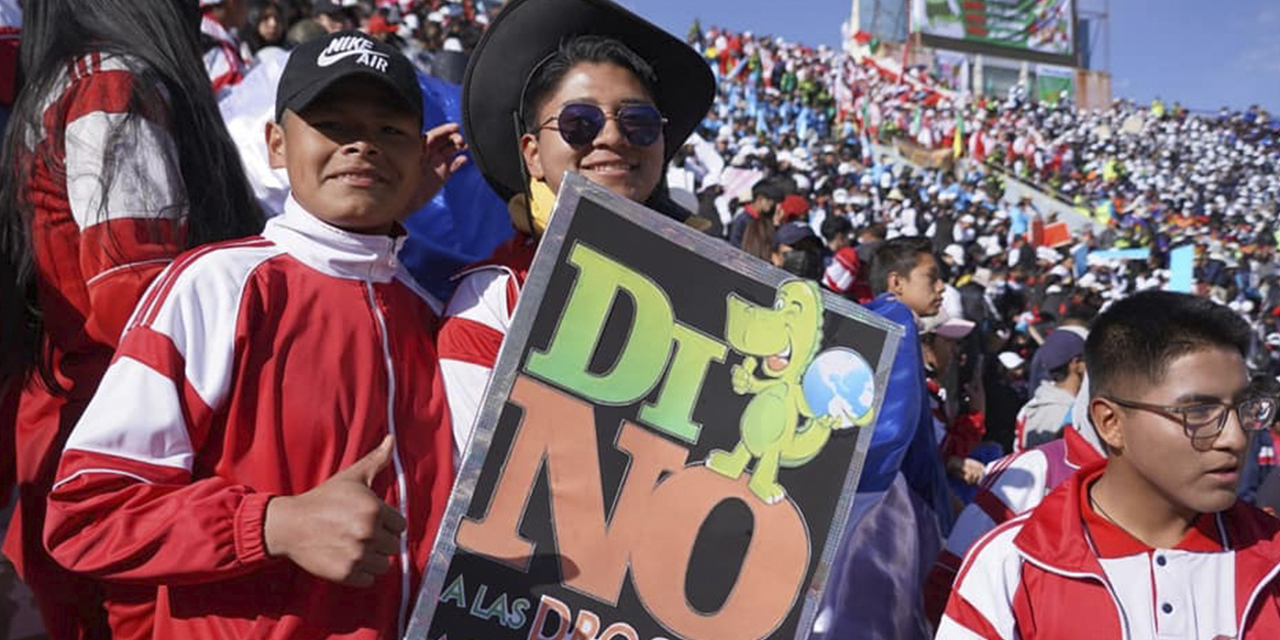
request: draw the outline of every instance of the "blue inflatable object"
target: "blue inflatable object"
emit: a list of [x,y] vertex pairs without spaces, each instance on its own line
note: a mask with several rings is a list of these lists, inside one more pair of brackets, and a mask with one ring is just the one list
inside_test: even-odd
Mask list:
[[[421,286],[442,300],[447,300],[454,286],[451,277],[464,266],[488,258],[495,248],[511,237],[514,233],[505,203],[493,192],[472,162],[468,164],[452,177],[440,193],[405,222],[409,235],[400,254],[401,261]],[[419,80],[424,100],[424,130],[448,122],[461,122],[461,94],[459,86],[419,73]]]

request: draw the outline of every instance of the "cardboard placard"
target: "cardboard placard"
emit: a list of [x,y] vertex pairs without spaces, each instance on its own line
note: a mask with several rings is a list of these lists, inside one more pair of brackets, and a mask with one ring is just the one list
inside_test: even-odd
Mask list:
[[850,505],[903,328],[728,246],[570,174],[561,186],[556,209],[523,290],[455,487],[407,634],[413,640],[618,639],[756,640],[807,637]]

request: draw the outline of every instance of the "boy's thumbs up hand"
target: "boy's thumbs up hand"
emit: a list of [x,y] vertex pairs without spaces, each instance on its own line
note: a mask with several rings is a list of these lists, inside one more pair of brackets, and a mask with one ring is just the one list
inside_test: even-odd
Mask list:
[[399,535],[407,528],[404,519],[397,511],[380,500],[370,489],[371,483],[392,460],[393,440],[388,435],[378,447],[312,490],[297,496],[275,497],[267,505],[264,526],[264,539],[269,555],[286,557],[313,576],[354,586],[367,586],[390,568],[391,557],[399,553]]

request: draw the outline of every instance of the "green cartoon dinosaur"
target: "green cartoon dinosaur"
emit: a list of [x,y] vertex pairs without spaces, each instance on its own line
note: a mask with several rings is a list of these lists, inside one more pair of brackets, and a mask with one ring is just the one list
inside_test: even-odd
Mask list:
[[805,399],[802,386],[803,375],[818,352],[822,335],[823,307],[817,283],[793,280],[779,286],[775,304],[770,308],[755,305],[732,293],[727,300],[726,338],[730,347],[747,357],[731,369],[734,393],[754,395],[741,416],[740,424],[741,440],[732,452],[714,451],[707,457],[707,467],[731,478],[739,478],[752,460],[757,460],[748,485],[752,492],[770,505],[785,498],[785,489],[776,481],[779,467],[799,467],[816,457],[825,445],[833,428],[841,428],[841,418],[830,416],[817,417]]

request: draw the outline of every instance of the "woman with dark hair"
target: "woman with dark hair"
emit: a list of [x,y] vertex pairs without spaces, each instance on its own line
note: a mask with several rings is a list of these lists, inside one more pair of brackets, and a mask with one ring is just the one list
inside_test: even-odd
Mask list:
[[663,183],[664,168],[707,113],[714,95],[714,80],[702,57],[679,39],[607,0],[512,0],[497,16],[472,54],[463,84],[463,119],[474,161],[495,191],[508,202],[518,234],[485,263],[464,272],[449,307],[437,342],[458,452],[463,451],[519,293],[566,171],[575,171],[612,192],[683,221],[691,215],[672,202]]
[[242,30],[242,40],[248,57],[255,57],[262,48],[273,46],[278,47],[285,47],[286,43],[285,37],[289,26],[289,18],[286,7],[278,0],[253,0],[248,8],[246,24]]
[[[43,0],[27,2],[20,56],[24,88],[17,100],[0,151],[0,295],[0,391],[21,387],[13,433],[15,473],[21,496],[3,550],[35,595],[50,638],[108,637],[98,587],[58,567],[44,551],[41,539],[46,499],[65,440],[98,385],[128,318],[149,283],[178,252],[203,244],[251,235],[261,230],[262,218],[244,176],[238,155],[225,129],[200,58],[198,2],[168,0]],[[131,626],[126,614],[113,610],[112,625]],[[133,627],[140,636],[150,634],[144,621]]]

